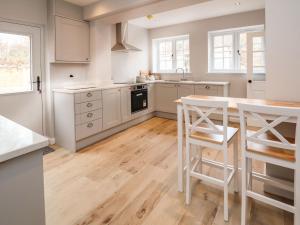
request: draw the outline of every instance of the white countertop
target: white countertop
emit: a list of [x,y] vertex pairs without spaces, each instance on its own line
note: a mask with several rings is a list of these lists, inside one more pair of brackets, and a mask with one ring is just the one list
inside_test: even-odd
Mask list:
[[94,91],[101,90],[116,88],[127,87],[137,85],[147,84],[156,83],[175,84],[187,84],[194,85],[192,84],[207,85],[212,85],[225,86],[230,84],[229,82],[225,82],[205,81],[174,81],[156,80],[154,81],[147,81],[144,83],[121,84],[112,84],[102,85],[90,88],[75,89],[61,88],[53,89],[54,92],[67,93],[72,94],[90,91]]
[[16,123],[0,115],[0,163],[14,158],[34,151],[44,147],[48,146],[48,138],[42,136]]

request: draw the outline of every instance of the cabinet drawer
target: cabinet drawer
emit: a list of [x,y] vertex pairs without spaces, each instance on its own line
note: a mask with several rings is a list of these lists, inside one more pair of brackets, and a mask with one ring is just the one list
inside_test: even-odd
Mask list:
[[195,88],[195,94],[198,95],[217,96],[218,96],[218,87],[214,85],[196,85]]
[[76,126],[76,140],[79,140],[88,137],[101,131],[102,129],[102,120],[100,119],[92,121]]
[[81,114],[77,114],[75,118],[76,125],[83,124],[81,123],[86,123],[90,121],[92,121],[97,119],[102,118],[102,110],[100,109],[98,110],[97,110]]
[[81,103],[90,101],[99,100],[97,99],[101,100],[101,91],[89,91],[91,92],[87,92],[79,93],[75,94],[75,103]]
[[76,104],[75,106],[75,110],[76,114],[79,114],[87,112],[93,111],[97,109],[101,108],[101,104],[102,104],[100,100],[95,100],[97,101],[93,101],[82,103]]

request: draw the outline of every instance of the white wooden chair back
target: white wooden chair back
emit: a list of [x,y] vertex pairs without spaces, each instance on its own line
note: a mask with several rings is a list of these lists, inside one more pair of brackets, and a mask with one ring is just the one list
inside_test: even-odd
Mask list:
[[[193,99],[186,97],[181,98],[183,104],[185,123],[186,131],[186,135],[189,137],[192,132],[201,132],[207,134],[212,134],[221,135],[223,138],[223,145],[227,145],[227,138],[228,116],[228,102],[224,101],[204,100]],[[223,114],[223,129],[220,129],[220,126],[218,126],[208,117],[212,114],[217,112]],[[194,122],[191,119],[193,113],[195,113],[197,118]]]
[[[244,104],[240,103],[242,104],[238,104],[242,137],[246,143],[251,142],[261,144],[267,146],[289,150],[295,151],[298,146],[300,135],[300,109],[284,107],[270,106],[261,106],[249,104]],[[285,138],[275,127],[284,122],[292,121],[296,121],[295,143],[292,143]],[[253,117],[260,125],[258,130],[250,133],[252,134],[247,134],[246,127],[247,129],[246,120],[250,118]],[[267,132],[272,135],[277,138],[274,140],[267,139]]]

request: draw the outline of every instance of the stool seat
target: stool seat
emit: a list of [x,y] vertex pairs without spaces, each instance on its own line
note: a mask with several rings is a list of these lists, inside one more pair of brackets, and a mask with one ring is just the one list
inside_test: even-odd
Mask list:
[[[250,142],[248,140],[247,147],[247,151],[275,158],[293,162],[295,162],[295,152],[291,150],[288,150],[274,147],[268,146],[261,144]],[[275,136],[271,134],[262,134],[261,137],[265,139],[272,140],[277,140]],[[256,132],[249,130],[247,130],[247,131],[247,136],[250,136]],[[295,139],[291,138],[285,138],[291,143],[295,143]]]
[[[191,132],[190,138],[196,139],[198,140],[205,141],[217,144],[221,144],[223,143],[223,139],[224,135],[212,134],[211,134],[200,132],[192,131],[194,132]],[[235,135],[239,130],[238,128],[231,127],[227,127],[227,143],[230,142]],[[223,130],[223,126],[217,125],[216,126],[217,128],[221,130]]]

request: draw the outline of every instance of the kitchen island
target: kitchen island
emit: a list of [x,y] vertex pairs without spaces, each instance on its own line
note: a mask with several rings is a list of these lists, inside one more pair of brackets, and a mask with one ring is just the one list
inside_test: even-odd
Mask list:
[[4,117],[0,116],[0,200],[0,225],[45,225],[44,187],[43,172],[43,154],[42,149],[48,145],[48,139],[12,121]]

